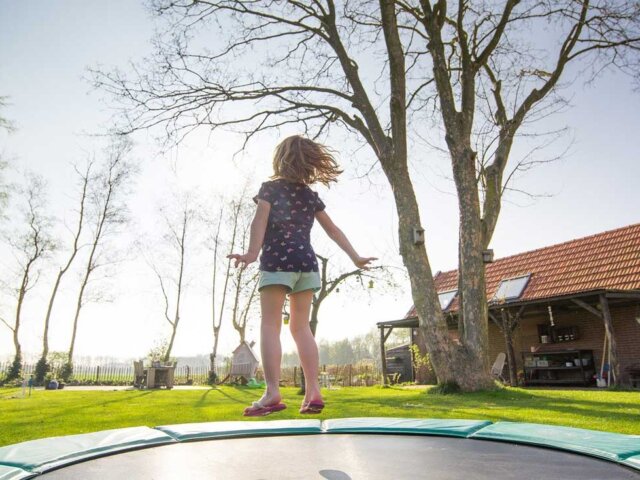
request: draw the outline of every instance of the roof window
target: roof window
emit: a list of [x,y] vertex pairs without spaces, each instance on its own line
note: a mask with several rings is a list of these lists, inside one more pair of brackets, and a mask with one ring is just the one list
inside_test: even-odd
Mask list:
[[439,293],[438,296],[442,310],[446,310],[450,305],[455,297],[457,293],[457,288],[456,290],[452,290],[444,292]]
[[502,280],[492,300],[495,301],[508,301],[520,298],[530,279],[531,273],[526,275]]

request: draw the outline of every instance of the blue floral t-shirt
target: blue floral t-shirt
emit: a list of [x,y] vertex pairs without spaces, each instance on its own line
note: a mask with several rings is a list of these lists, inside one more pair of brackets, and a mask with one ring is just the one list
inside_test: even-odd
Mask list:
[[316,212],[324,210],[325,206],[316,192],[312,191],[307,184],[291,182],[283,179],[278,179],[264,182],[253,200],[257,203],[258,199],[268,202],[271,206],[260,258],[260,270],[272,272],[305,272],[318,271],[318,263],[310,242],[310,233],[314,220]]

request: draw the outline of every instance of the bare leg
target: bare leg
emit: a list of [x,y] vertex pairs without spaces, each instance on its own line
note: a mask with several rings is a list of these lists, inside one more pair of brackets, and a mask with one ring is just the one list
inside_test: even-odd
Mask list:
[[309,316],[313,294],[312,290],[308,290],[290,295],[290,330],[297,346],[298,353],[305,375],[305,395],[304,402],[318,401],[322,400],[318,379],[319,361],[317,344],[312,334],[309,323]]
[[282,311],[287,290],[286,287],[279,285],[271,285],[264,288],[260,291],[261,309],[262,318],[261,323],[261,336],[260,340],[262,361],[267,389],[260,400],[263,404],[269,405],[281,402],[279,386],[282,353],[281,348],[280,336],[282,321]]

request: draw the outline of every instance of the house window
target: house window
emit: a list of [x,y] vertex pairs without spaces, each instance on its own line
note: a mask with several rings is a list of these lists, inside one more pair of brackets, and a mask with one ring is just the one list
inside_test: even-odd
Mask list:
[[444,292],[438,294],[438,296],[442,310],[446,310],[448,308],[455,297],[457,293],[457,290],[453,290]]
[[506,301],[516,299],[521,296],[529,281],[531,275],[527,273],[527,275],[503,280],[500,284],[493,298],[493,301]]

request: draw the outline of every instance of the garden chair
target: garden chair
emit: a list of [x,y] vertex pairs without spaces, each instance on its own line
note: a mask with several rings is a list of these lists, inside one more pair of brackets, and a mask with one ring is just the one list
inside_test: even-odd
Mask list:
[[491,369],[491,375],[495,378],[500,380],[503,384],[505,380],[502,373],[506,362],[506,355],[504,352],[500,352],[497,356],[495,360]]

